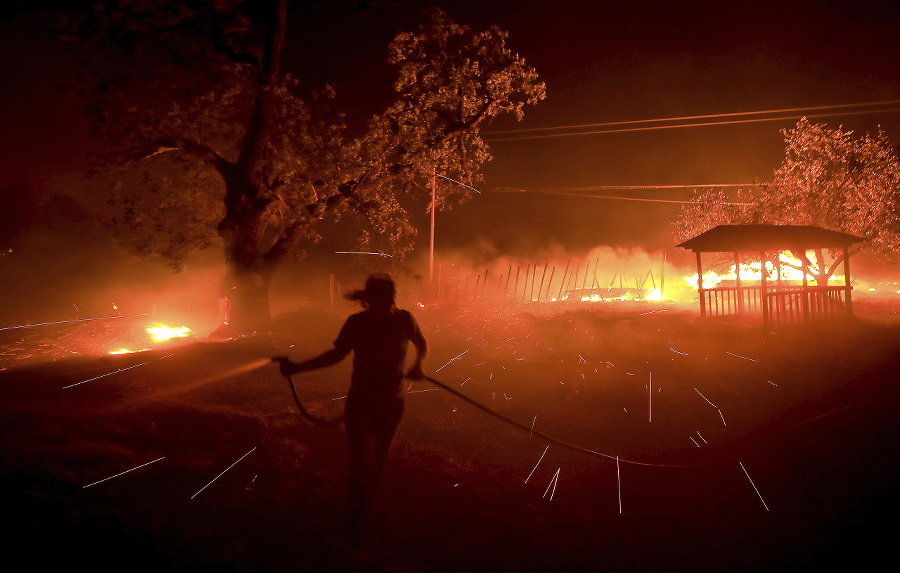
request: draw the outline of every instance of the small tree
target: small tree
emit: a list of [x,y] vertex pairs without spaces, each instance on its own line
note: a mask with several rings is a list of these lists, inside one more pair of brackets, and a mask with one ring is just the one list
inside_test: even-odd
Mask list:
[[[772,182],[758,184],[752,192],[739,196],[737,201],[730,201],[723,191],[708,191],[699,195],[693,204],[685,206],[675,223],[677,239],[684,240],[721,224],[749,224],[756,223],[814,225],[859,235],[868,239],[861,248],[884,259],[895,260],[900,254],[900,162],[894,149],[883,132],[857,137],[851,132],[811,123],[803,117],[793,129],[784,131],[787,152],[783,163],[775,172]],[[829,257],[822,249],[816,249],[814,261],[806,261],[811,274],[819,284],[825,284],[843,261],[843,252],[831,252]],[[806,253],[794,253],[798,259],[806,259]]]
[[[479,33],[453,23],[440,11],[431,12],[417,32],[399,34],[391,45],[389,62],[399,68],[395,102],[372,119],[363,134],[348,134],[341,115],[329,109],[333,94],[329,87],[303,98],[300,81],[280,68],[287,23],[285,0],[196,3],[171,0],[109,0],[64,21],[66,35],[107,47],[111,44],[128,56],[127,65],[98,78],[87,109],[101,148],[93,163],[100,170],[122,176],[111,199],[117,211],[113,227],[126,246],[136,254],[160,256],[177,269],[189,252],[221,239],[228,271],[221,288],[230,303],[232,325],[245,330],[268,318],[268,286],[274,271],[285,259],[300,257],[321,238],[322,222],[348,216],[358,223],[362,244],[401,257],[410,250],[414,231],[402,202],[437,172],[472,183],[489,154],[478,132],[481,122],[508,111],[521,118],[523,106],[544,98],[544,87],[535,72],[505,46],[506,35],[495,28]],[[466,187],[442,188],[439,207],[449,204],[452,191],[467,199]]]

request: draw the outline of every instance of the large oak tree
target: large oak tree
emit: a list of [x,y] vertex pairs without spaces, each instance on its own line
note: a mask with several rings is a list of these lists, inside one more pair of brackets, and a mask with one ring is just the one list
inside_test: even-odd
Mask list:
[[388,63],[397,71],[393,101],[357,132],[348,132],[343,115],[333,110],[334,91],[326,85],[311,92],[281,64],[289,24],[287,0],[227,1],[111,0],[94,3],[89,11],[64,12],[59,31],[89,49],[96,60],[87,110],[97,142],[93,165],[106,179],[115,174],[111,203],[115,213],[112,228],[127,247],[137,255],[160,256],[177,269],[189,252],[221,241],[228,270],[222,286],[229,303],[231,325],[245,331],[268,318],[268,286],[274,270],[288,258],[301,256],[322,237],[323,222],[349,217],[358,229],[361,247],[401,257],[410,250],[415,232],[403,204],[435,184],[437,209],[468,198],[471,188],[450,182],[450,178],[473,186],[490,154],[480,135],[480,125],[499,114],[510,113],[521,119],[524,106],[543,99],[546,91],[536,72],[506,46],[506,34],[495,27],[479,32],[453,22],[440,10],[430,10],[417,30],[399,33],[388,47]]

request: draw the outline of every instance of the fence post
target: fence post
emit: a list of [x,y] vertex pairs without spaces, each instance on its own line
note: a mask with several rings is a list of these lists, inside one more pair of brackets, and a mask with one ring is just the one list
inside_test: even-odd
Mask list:
[[765,251],[760,251],[761,270],[760,279],[761,300],[762,304],[763,320],[764,326],[768,327],[769,323],[769,307],[767,293],[767,281],[765,265]]

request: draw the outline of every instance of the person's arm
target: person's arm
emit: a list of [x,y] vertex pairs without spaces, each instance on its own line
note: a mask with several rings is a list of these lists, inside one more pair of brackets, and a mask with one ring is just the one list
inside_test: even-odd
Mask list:
[[336,364],[345,358],[351,350],[335,347],[313,358],[297,363],[285,359],[280,362],[280,370],[282,375],[289,376],[292,374],[323,368]]
[[415,361],[405,377],[415,380],[423,380],[426,376],[423,367],[423,362],[428,353],[428,344],[417,325],[413,319],[414,326],[413,335],[410,340],[414,346],[416,353]]
[[346,321],[334,343],[334,348],[323,353],[315,357],[302,362],[296,363],[292,362],[285,357],[279,360],[280,364],[280,371],[283,376],[290,376],[291,374],[313,370],[330,366],[336,364],[345,358],[353,349],[353,335],[356,316],[354,315]]

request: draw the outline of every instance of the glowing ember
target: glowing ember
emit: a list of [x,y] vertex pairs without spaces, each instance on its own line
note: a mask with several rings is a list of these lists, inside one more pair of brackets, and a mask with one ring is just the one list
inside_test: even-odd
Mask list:
[[109,354],[126,354],[135,352],[126,348],[119,348],[121,349],[109,351]]
[[157,326],[155,327],[147,327],[147,332],[151,334],[156,341],[164,341],[176,337],[186,337],[190,333],[190,329],[184,326],[173,328],[166,326]]

